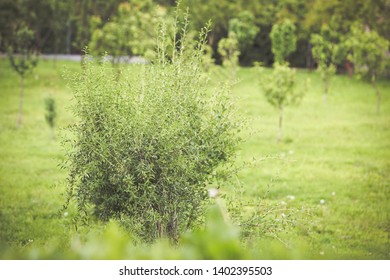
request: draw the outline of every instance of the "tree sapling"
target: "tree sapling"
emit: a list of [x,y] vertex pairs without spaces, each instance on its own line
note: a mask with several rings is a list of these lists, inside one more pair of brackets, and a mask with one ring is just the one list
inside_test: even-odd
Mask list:
[[46,111],[45,118],[50,128],[51,133],[51,137],[50,138],[52,142],[54,139],[54,131],[55,121],[57,114],[56,112],[55,101],[52,97],[49,97],[45,99],[45,105]]
[[22,120],[23,103],[24,87],[24,81],[26,76],[28,72],[32,71],[36,66],[38,61],[38,57],[34,47],[33,41],[34,37],[34,32],[27,27],[25,26],[18,30],[15,34],[12,45],[8,49],[8,56],[12,67],[20,76],[20,87],[19,110],[17,122],[18,128],[20,128]]

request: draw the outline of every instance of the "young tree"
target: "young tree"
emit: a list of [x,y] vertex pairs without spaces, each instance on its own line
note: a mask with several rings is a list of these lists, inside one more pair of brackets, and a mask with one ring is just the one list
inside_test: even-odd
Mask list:
[[389,63],[389,58],[387,54],[389,47],[389,41],[382,37],[375,31],[365,27],[365,29],[358,25],[353,25],[350,32],[347,43],[353,52],[349,55],[349,59],[354,63],[356,72],[365,79],[371,82],[376,94],[377,99],[376,106],[376,111],[379,115],[380,110],[381,94],[377,85],[377,79],[384,71],[387,63]]
[[158,21],[158,17],[161,17],[156,7],[151,0],[143,1],[135,0],[119,4],[117,16],[113,17],[111,21],[105,24],[100,29],[98,26],[102,25],[100,18],[96,17],[92,18],[92,27],[94,29],[89,47],[92,55],[101,55],[107,52],[112,58],[112,62],[116,67],[119,64],[121,56],[129,56],[138,55],[143,56],[148,50],[153,49],[155,42],[153,38],[156,26]]
[[218,46],[218,51],[222,58],[222,64],[230,73],[230,78],[235,81],[239,58],[240,53],[239,48],[239,42],[238,42],[236,34],[233,32],[229,32],[228,38],[224,38],[219,41]]
[[283,23],[278,24],[274,24],[271,31],[270,36],[272,43],[272,51],[274,55],[274,59],[275,63],[282,64],[286,62],[287,56],[296,50],[296,41],[297,41],[295,33],[295,25],[291,21],[287,19],[282,22]]
[[286,20],[280,24],[274,24],[271,31],[270,36],[272,43],[272,51],[274,55],[274,67],[273,72],[270,76],[266,76],[263,78],[261,83],[267,100],[270,104],[277,108],[279,112],[279,124],[278,141],[280,142],[282,138],[283,110],[285,106],[292,104],[298,104],[303,96],[303,91],[296,90],[295,70],[289,68],[288,64],[286,61],[287,56],[296,49],[296,45],[295,26],[290,20]]
[[24,82],[26,75],[36,67],[38,61],[38,57],[33,44],[34,34],[28,27],[24,26],[17,30],[14,37],[11,45],[8,49],[8,56],[12,67],[20,76],[20,87],[19,110],[17,123],[18,125],[18,129],[21,125],[22,119],[23,103],[24,87]]
[[331,78],[336,72],[336,66],[334,65],[341,63],[345,57],[342,53],[344,47],[340,44],[336,43],[339,39],[337,34],[330,29],[327,25],[323,25],[320,34],[312,34],[310,42],[313,45],[312,50],[312,54],[318,65],[318,70],[321,76],[323,83],[323,103],[325,104],[327,99],[330,83]]
[[211,70],[215,65],[215,60],[213,57],[213,50],[211,46],[209,45],[205,45],[204,48],[204,50],[202,58],[202,66],[205,72],[207,72]]
[[229,23],[228,37],[221,39],[218,43],[218,52],[222,58],[222,62],[223,66],[229,69],[231,78],[233,81],[236,77],[237,68],[239,64],[239,56],[252,44],[255,37],[259,30],[259,28],[255,25],[254,21],[254,17],[252,13],[248,11],[243,11],[237,17],[230,20]]
[[255,17],[251,12],[247,11],[242,11],[237,17],[230,20],[229,23],[229,32],[233,32],[236,35],[239,46],[239,49],[242,54],[246,49],[253,44],[254,39],[260,30],[255,23]]
[[49,97],[45,99],[45,108],[46,110],[45,119],[48,124],[50,128],[51,133],[51,137],[50,138],[52,142],[54,139],[54,130],[56,115],[57,115],[55,105],[55,100],[51,97]]
[[264,75],[261,81],[261,87],[263,91],[268,102],[274,107],[278,109],[279,113],[279,129],[277,139],[279,143],[282,139],[283,111],[284,107],[295,104],[299,104],[304,94],[304,89],[297,89],[296,84],[295,71],[284,64],[275,63],[273,71],[271,75]]
[[[113,75],[106,63],[95,65],[87,60],[83,74],[70,79],[75,99],[73,110],[79,122],[72,127],[74,138],[68,151],[66,167],[69,171],[68,200],[74,199],[78,207],[81,217],[88,217],[92,212],[101,220],[117,219],[142,240],[150,242],[161,237],[167,237],[176,244],[181,233],[198,225],[203,215],[204,207],[207,200],[207,184],[213,180],[215,169],[223,169],[233,158],[239,139],[237,135],[238,126],[231,116],[232,109],[228,97],[229,91],[224,85],[211,94],[204,78],[201,62],[207,32],[202,33],[197,48],[186,48],[186,27],[188,23],[174,26],[184,26],[180,36],[176,37],[178,30],[174,30],[172,37],[162,28],[159,33],[157,43],[157,57],[152,63],[144,65],[130,65],[123,74],[127,78],[113,83]],[[172,47],[172,55],[168,58],[166,47],[169,41]]]

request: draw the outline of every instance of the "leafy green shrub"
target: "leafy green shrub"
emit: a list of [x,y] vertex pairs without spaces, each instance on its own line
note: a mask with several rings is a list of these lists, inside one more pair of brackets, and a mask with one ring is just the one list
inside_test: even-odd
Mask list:
[[194,228],[202,219],[205,203],[207,199],[207,183],[213,180],[215,170],[224,166],[232,160],[239,140],[237,133],[239,127],[232,117],[232,108],[228,98],[229,89],[223,85],[210,94],[200,66],[207,32],[201,32],[199,42],[196,48],[186,48],[187,22],[184,27],[179,40],[175,39],[171,44],[175,47],[168,60],[165,46],[170,37],[162,27],[159,33],[156,61],[148,65],[130,65],[121,80],[116,81],[108,64],[95,65],[87,60],[83,74],[70,78],[74,96],[73,112],[79,122],[71,127],[74,136],[70,141],[65,168],[69,169],[68,201],[75,199],[82,221],[93,214],[103,221],[113,218],[118,220],[143,241],[151,241],[161,237],[167,237],[176,243],[180,234],[190,228]]

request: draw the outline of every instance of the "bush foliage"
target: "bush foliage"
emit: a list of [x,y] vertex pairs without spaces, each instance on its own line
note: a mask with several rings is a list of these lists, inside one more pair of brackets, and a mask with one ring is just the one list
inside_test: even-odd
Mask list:
[[[79,122],[71,127],[72,135],[68,149],[65,167],[69,170],[68,201],[75,200],[82,220],[86,220],[92,214],[105,221],[113,218],[118,220],[143,241],[151,241],[161,237],[168,237],[172,242],[177,242],[179,235],[187,229],[195,227],[202,219],[205,203],[207,199],[207,184],[213,180],[216,169],[225,166],[232,160],[239,140],[237,133],[239,127],[232,117],[232,107],[228,97],[229,90],[228,86],[222,86],[213,92],[209,92],[204,74],[201,70],[201,62],[207,30],[202,31],[196,48],[186,48],[187,21],[185,19],[179,39],[175,36],[168,36],[163,26],[160,30],[157,42],[157,58],[153,63],[146,65],[130,65],[121,79],[117,81],[108,64],[96,65],[91,62],[86,62],[83,74],[69,78],[73,90],[75,103],[72,109]],[[173,37],[172,53],[168,54],[166,49],[167,41]]]

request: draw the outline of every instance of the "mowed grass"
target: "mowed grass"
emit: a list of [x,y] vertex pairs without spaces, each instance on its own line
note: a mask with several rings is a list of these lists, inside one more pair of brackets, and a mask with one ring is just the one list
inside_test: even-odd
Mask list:
[[[59,130],[56,131],[56,141],[51,142],[49,136],[49,128],[45,122],[45,110],[44,99],[49,96],[55,97],[58,114],[58,123],[60,127],[70,123],[72,119],[65,109],[70,99],[70,93],[66,88],[61,76],[62,66],[54,67],[53,62],[41,61],[35,72],[27,77],[25,85],[22,124],[21,128],[17,130],[16,119],[19,108],[19,76],[11,70],[8,61],[3,59],[0,63],[0,94],[1,98],[0,107],[0,228],[0,239],[3,244],[8,244],[15,248],[22,248],[33,244],[41,247],[49,242],[66,244],[69,230],[64,226],[63,220],[59,218],[59,212],[63,203],[63,187],[66,174],[57,166],[64,158],[58,135]],[[69,64],[76,72],[80,65]]]
[[[390,229],[389,213],[390,161],[390,81],[380,81],[379,87],[383,95],[380,115],[375,114],[375,95],[371,86],[365,82],[339,75],[333,78],[327,104],[323,104],[320,78],[316,72],[298,71],[299,82],[309,77],[312,83],[299,107],[286,107],[284,116],[283,139],[281,143],[276,142],[278,118],[277,111],[267,103],[258,85],[258,74],[254,69],[244,68],[238,72],[239,81],[233,88],[233,97],[236,101],[237,113],[246,120],[246,128],[243,133],[244,141],[238,155],[238,161],[249,162],[260,159],[258,163],[242,170],[238,175],[247,198],[259,197],[274,205],[284,205],[287,211],[306,209],[305,215],[301,216],[293,228],[279,234],[279,240],[292,248],[299,243],[304,243],[311,254],[303,252],[296,257],[368,259],[390,259],[389,233]],[[19,102],[19,77],[11,69],[7,60],[1,59],[0,64],[0,243],[0,249],[11,246],[11,250],[23,250],[30,247],[56,246],[66,249],[75,230],[70,224],[71,216],[65,217],[61,209],[65,199],[64,195],[66,173],[58,167],[65,156],[60,143],[60,130],[75,121],[67,108],[71,103],[71,93],[61,75],[65,66],[72,71],[80,71],[80,63],[40,61],[38,69],[26,79],[22,127],[18,130],[16,124]],[[55,142],[50,142],[50,130],[44,119],[44,98],[50,95],[54,97],[58,111],[58,123]],[[232,187],[226,186],[221,192],[233,192]]]

